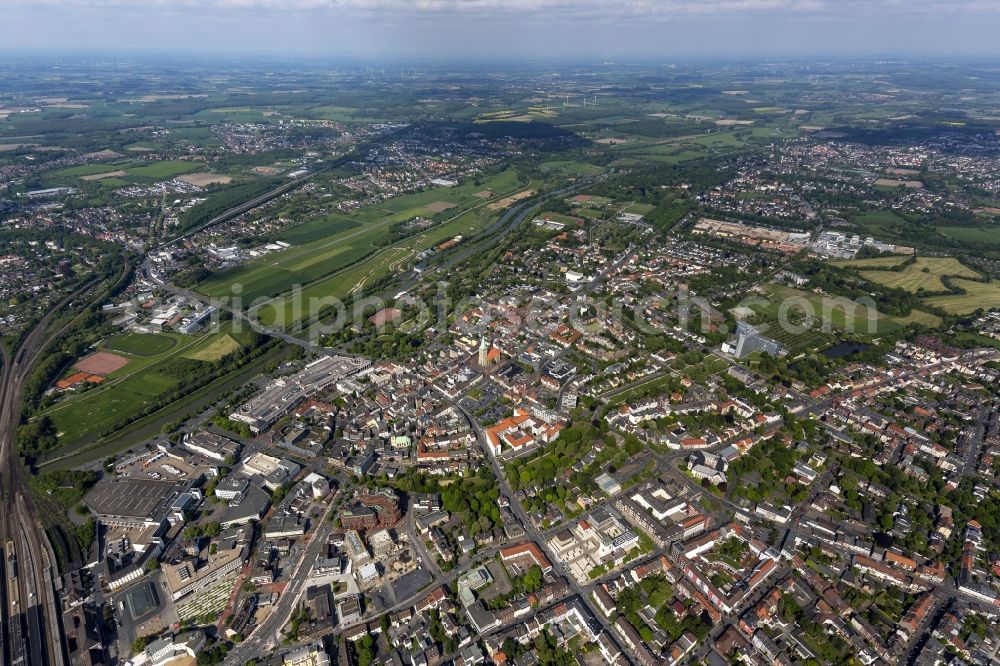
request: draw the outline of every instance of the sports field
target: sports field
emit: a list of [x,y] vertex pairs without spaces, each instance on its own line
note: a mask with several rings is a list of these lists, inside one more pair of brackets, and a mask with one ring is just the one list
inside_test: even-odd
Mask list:
[[126,353],[132,355],[145,357],[158,355],[164,353],[172,348],[178,343],[178,339],[169,335],[137,333],[127,333],[109,339],[105,346],[109,349]]
[[582,218],[572,216],[550,211],[542,213],[535,216],[536,219],[545,219],[565,225],[577,225],[583,222]]
[[82,372],[95,375],[107,376],[127,365],[130,360],[126,357],[103,351],[98,351],[78,361],[73,367]]
[[[79,394],[67,396],[44,412],[52,419],[60,435],[60,446],[69,446],[94,440],[104,431],[139,413],[151,403],[180,385],[180,379],[169,371],[169,366],[175,361],[183,358],[197,360],[217,360],[227,338],[234,340],[229,331],[194,336],[166,333],[151,335],[127,333],[114,336],[103,343],[102,348],[116,350],[115,354],[128,360],[128,364],[109,374],[106,382],[99,387]],[[124,352],[122,348],[131,348],[135,354]]]

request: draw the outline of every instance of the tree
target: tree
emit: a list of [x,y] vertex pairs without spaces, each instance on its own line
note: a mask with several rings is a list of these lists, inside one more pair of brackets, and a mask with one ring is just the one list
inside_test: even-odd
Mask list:
[[150,641],[150,636],[142,636],[136,638],[132,643],[131,649],[133,655],[137,655],[145,650]]

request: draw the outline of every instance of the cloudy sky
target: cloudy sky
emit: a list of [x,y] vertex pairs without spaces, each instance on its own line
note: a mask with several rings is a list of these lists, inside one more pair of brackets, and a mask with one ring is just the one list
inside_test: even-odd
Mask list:
[[402,59],[411,58],[537,58],[594,59],[638,57],[763,57],[785,55],[1000,55],[1000,0],[0,0],[0,52],[91,50],[119,53],[173,51],[185,53],[216,51],[269,54],[312,54],[348,57]]

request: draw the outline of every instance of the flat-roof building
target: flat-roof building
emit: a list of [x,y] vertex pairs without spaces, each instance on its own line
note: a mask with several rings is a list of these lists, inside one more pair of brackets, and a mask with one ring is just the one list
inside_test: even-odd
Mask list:
[[370,366],[370,361],[365,359],[340,356],[324,356],[308,364],[298,373],[294,375],[275,379],[261,392],[246,402],[236,411],[229,415],[231,419],[247,424],[253,433],[261,434],[305,398],[334,384],[338,381]]
[[240,445],[234,441],[211,432],[203,431],[183,434],[182,446],[192,452],[218,462],[224,462],[228,460],[234,460],[240,449]]
[[172,516],[175,507],[179,501],[184,505],[201,499],[200,491],[187,482],[145,479],[125,478],[97,485],[86,494],[84,501],[102,523],[111,526],[134,527],[152,527],[165,525]]

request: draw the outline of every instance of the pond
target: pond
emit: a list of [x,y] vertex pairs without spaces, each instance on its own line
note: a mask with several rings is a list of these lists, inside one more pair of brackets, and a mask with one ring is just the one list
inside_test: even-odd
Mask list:
[[848,341],[839,343],[820,352],[829,359],[838,359],[853,355],[866,350],[872,346],[866,343]]

